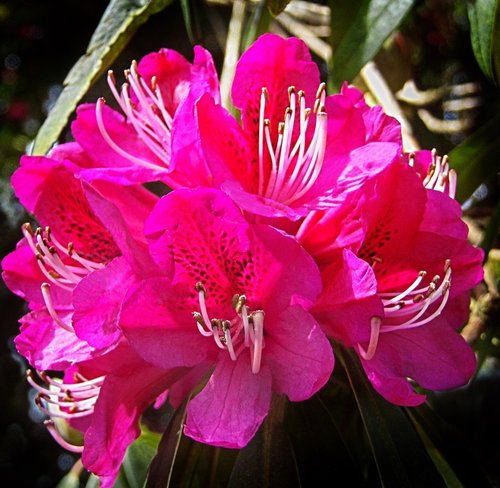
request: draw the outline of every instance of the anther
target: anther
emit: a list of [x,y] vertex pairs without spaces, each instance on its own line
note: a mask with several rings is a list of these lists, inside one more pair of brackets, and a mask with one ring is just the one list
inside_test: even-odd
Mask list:
[[326,89],[326,85],[323,81],[319,86],[317,91],[316,93],[316,97],[318,100]]
[[30,223],[24,223],[22,227],[29,235],[33,236],[34,234],[34,232]]
[[242,311],[243,307],[246,303],[246,296],[244,295],[240,295],[238,298],[235,308],[236,311],[239,315]]
[[321,103],[320,99],[317,98],[314,103],[313,110],[314,113],[317,113],[319,108],[321,104]]
[[199,292],[203,292],[204,295],[206,295],[206,290],[202,282],[197,282],[195,286],[196,291]]

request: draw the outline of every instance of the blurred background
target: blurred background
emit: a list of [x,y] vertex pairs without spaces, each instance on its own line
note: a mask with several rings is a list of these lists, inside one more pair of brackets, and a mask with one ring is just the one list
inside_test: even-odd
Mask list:
[[[489,256],[486,266],[487,281],[476,290],[471,317],[463,332],[476,349],[481,367],[471,385],[454,392],[431,395],[432,415],[418,409],[414,412],[436,434],[432,440],[456,472],[460,472],[463,486],[500,486],[500,370],[497,359],[500,355],[498,288],[500,258],[498,254],[499,190],[497,173],[500,165],[499,88],[486,77],[476,60],[471,43],[471,15],[466,1],[420,0],[413,3],[372,61],[354,80],[355,84],[370,92],[373,100],[398,111],[405,124],[407,140],[425,148],[435,147],[440,154],[448,153],[459,174],[459,194],[473,242],[484,247]],[[2,257],[13,249],[20,238],[20,226],[28,217],[13,196],[9,180],[22,154],[27,152],[42,123],[61,92],[66,74],[83,53],[108,3],[102,0],[12,0],[0,2],[0,252]],[[0,478],[3,486],[46,488],[55,486],[78,458],[56,445],[43,425],[43,417],[34,406],[33,395],[24,379],[27,364],[15,351],[13,340],[18,330],[18,320],[25,312],[23,302],[8,291],[0,280]],[[198,42],[211,51],[219,69],[222,65],[228,26],[233,7],[230,1],[219,0],[207,1],[174,1],[141,26],[113,64],[113,70],[119,72],[147,53],[165,47],[176,49],[192,60],[192,42]],[[262,10],[264,2],[246,2],[245,14],[249,20],[261,8],[259,26],[266,15],[268,28],[277,33],[304,37],[312,49],[324,76],[335,87],[336,80],[331,75],[331,44],[335,39],[337,17],[329,15],[338,6],[339,16],[350,2],[294,2],[271,23],[270,13]],[[105,81],[100,78],[85,97],[85,101],[95,101],[98,96],[110,96]],[[380,78],[385,83],[387,92],[376,87]]]

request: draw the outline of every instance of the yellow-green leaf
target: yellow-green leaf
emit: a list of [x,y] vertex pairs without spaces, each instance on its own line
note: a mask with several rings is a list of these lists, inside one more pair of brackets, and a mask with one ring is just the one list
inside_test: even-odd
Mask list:
[[64,88],[37,135],[34,144],[32,153],[36,155],[46,154],[51,147],[57,140],[79,102],[97,78],[101,76],[118,55],[130,39],[141,23],[145,22],[149,16],[165,8],[172,0],[111,0],[100,22],[91,39],[86,52],[71,69],[63,83]]

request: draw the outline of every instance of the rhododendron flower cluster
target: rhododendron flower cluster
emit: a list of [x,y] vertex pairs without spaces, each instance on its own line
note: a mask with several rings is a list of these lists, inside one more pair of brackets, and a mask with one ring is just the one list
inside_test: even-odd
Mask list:
[[[457,178],[445,159],[430,151],[404,154],[399,123],[377,107],[368,106],[359,90],[345,85],[339,94],[328,95],[304,42],[264,34],[241,56],[232,87],[232,103],[241,113],[241,122],[221,105],[218,78],[209,52],[197,46],[192,64],[173,50],[163,49],[131,64],[121,89],[112,73],[107,76],[117,111],[103,100],[80,106],[72,126],[75,142],[57,145],[46,158],[25,156],[11,180],[18,198],[39,223],[39,229],[27,223],[17,249],[2,261],[3,277],[8,287],[27,301],[30,311],[22,319],[16,346],[32,367],[27,380],[38,392],[37,403],[49,417],[48,428],[63,447],[82,453],[84,465],[100,477],[104,487],[112,485],[128,445],[139,435],[139,419],[147,406],[167,400],[176,407],[188,398],[185,434],[202,443],[232,448],[243,448],[253,437],[269,411],[273,393],[297,402],[310,397],[326,384],[335,365],[331,341],[355,350],[373,387],[391,403],[408,406],[421,404],[426,396],[413,385],[438,390],[464,385],[474,372],[476,357],[457,331],[468,315],[468,291],[482,279],[482,253],[467,243],[467,230],[454,197]],[[60,417],[84,435],[81,445],[72,444],[57,427]],[[143,184],[156,181],[165,191],[152,194]]]

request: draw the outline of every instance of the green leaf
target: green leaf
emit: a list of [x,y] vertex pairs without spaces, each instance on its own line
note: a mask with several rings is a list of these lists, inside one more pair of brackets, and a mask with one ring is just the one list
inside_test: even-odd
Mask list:
[[[143,427],[140,437],[133,442],[128,448],[121,466],[116,480],[112,488],[142,488],[144,484],[149,466],[156,453],[157,448],[160,441],[160,434],[149,431],[147,428]],[[99,479],[96,475],[91,474],[84,488],[98,488],[100,485]],[[68,486],[59,486],[56,488],[74,488],[69,484]],[[76,484],[75,488],[81,485]]]
[[172,475],[179,449],[180,442],[183,435],[182,431],[186,415],[186,411],[187,403],[191,397],[190,395],[175,412],[171,418],[169,423],[162,437],[158,447],[157,453],[150,465],[145,487],[148,488],[167,488],[171,486]]
[[64,88],[55,104],[38,133],[34,143],[33,154],[38,155],[46,154],[50,148],[57,140],[68,121],[70,116],[79,102],[97,78],[101,76],[118,55],[140,25],[151,15],[165,8],[173,0],[111,0],[98,26],[91,39],[86,53],[75,64],[63,82]]
[[133,443],[129,447],[123,462],[122,467],[127,483],[130,488],[141,488],[144,484],[149,466],[151,462],[156,454],[157,448],[160,441],[160,434],[155,433],[148,430],[143,430],[141,436]]
[[335,414],[342,415],[341,423],[352,425],[351,419],[356,410],[351,408],[349,413],[344,410],[345,403],[343,398],[338,397],[331,402],[326,403],[321,396],[317,394],[308,400],[300,402],[287,403],[286,425],[287,431],[290,438],[295,456],[302,486],[322,486],[325,480],[330,478],[335,480],[337,486],[348,486],[363,487],[364,483],[360,467],[355,461],[347,442],[359,444],[360,440],[357,429],[350,429],[351,439],[345,439],[339,431]]
[[182,12],[187,33],[190,41],[193,45],[200,42],[201,35],[201,31],[199,19],[197,12],[196,6],[193,5],[193,0],[180,0]]
[[263,424],[257,433],[247,446],[239,451],[227,488],[254,488],[283,486],[288,488],[301,487],[300,480],[292,448],[284,425],[285,397],[275,397],[271,409]]
[[363,0],[356,2],[349,0],[330,0],[332,35],[331,33],[332,55],[329,84],[331,90],[338,90],[344,81],[352,81],[364,65],[376,55],[383,43],[398,26],[413,5],[416,0]]
[[276,16],[280,14],[286,7],[291,0],[266,0],[266,3],[269,10],[273,16]]
[[487,179],[491,176],[496,174],[500,168],[500,159],[497,157],[500,152],[500,115],[497,115],[478,130],[453,149],[449,154],[450,166],[455,169],[458,175],[457,195],[456,195],[458,202],[463,202]]
[[336,355],[345,368],[353,392],[368,436],[382,486],[389,487],[408,488],[416,486],[437,487],[446,487],[442,478],[428,454],[421,440],[408,419],[400,408],[385,401],[371,386],[358,359],[353,352],[338,348]]
[[468,3],[468,14],[470,25],[471,42],[476,59],[481,69],[490,81],[498,83],[500,79],[500,0],[473,0]]

